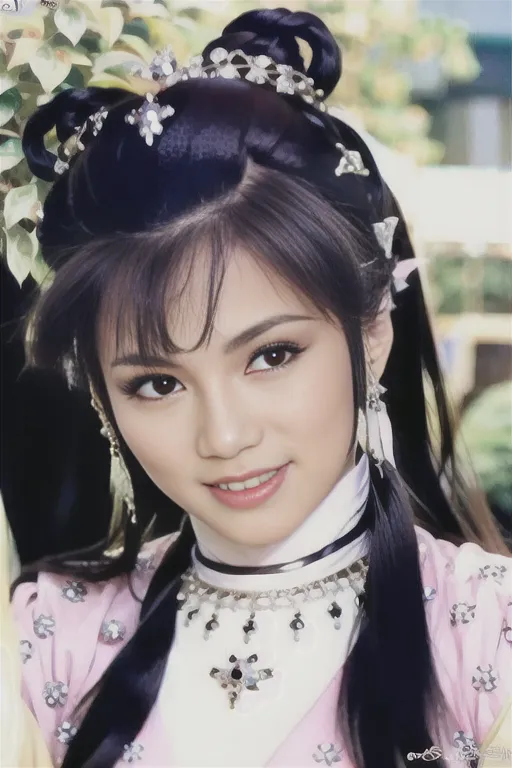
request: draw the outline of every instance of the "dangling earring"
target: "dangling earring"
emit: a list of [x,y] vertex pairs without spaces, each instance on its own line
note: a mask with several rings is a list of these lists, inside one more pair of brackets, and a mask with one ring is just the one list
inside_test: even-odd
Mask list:
[[364,418],[360,413],[358,431],[359,442],[366,447],[366,452],[375,460],[381,475],[383,477],[382,464],[385,460],[396,467],[393,451],[393,439],[392,428],[385,404],[380,397],[386,390],[377,380],[369,366],[367,373],[368,386],[366,402],[366,410]]
[[137,519],[135,510],[134,493],[131,478],[127,467],[121,454],[119,442],[116,434],[106,415],[104,410],[91,385],[91,405],[97,413],[102,424],[101,434],[108,439],[110,445],[111,463],[111,487],[114,497],[114,518],[116,515],[117,499],[125,504],[130,522],[136,525]]

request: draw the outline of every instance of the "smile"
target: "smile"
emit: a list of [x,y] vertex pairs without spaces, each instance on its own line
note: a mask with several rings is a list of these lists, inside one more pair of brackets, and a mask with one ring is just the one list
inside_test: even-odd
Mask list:
[[241,509],[249,509],[254,508],[262,504],[276,494],[286,478],[289,463],[277,470],[273,470],[247,480],[238,482],[223,483],[207,486],[214,497],[223,504],[232,508]]

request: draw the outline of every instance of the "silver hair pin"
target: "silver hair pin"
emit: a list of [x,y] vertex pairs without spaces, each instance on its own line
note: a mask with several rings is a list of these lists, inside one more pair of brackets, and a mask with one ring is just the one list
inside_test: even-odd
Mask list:
[[384,251],[386,259],[391,259],[393,255],[392,250],[393,241],[395,230],[399,220],[397,217],[391,216],[386,218],[381,222],[373,223],[373,229],[377,240]]
[[[275,88],[278,93],[300,96],[306,103],[313,105],[322,112],[328,111],[324,101],[324,91],[315,87],[313,79],[287,65],[278,64],[266,55],[250,56],[239,49],[229,52],[221,46],[210,51],[208,62],[203,56],[193,56],[185,67],[178,67],[172,48],[168,46],[157,52],[149,65],[132,65],[131,74],[157,83],[160,91],[182,81],[203,78],[243,79],[260,85],[267,84]],[[139,133],[149,147],[153,145],[155,136],[161,135],[163,120],[174,115],[175,111],[172,106],[158,104],[158,95],[148,92],[142,105],[125,116],[127,124],[138,125]],[[60,175],[69,169],[69,162],[75,154],[86,149],[81,139],[88,128],[92,128],[92,134],[96,136],[109,112],[103,106],[99,111],[89,117],[70,139],[59,148],[59,156],[54,166],[56,173]],[[359,152],[346,149],[343,144],[337,143],[335,147],[341,151],[342,157],[335,171],[337,176],[347,173],[369,176],[369,171],[365,168]]]

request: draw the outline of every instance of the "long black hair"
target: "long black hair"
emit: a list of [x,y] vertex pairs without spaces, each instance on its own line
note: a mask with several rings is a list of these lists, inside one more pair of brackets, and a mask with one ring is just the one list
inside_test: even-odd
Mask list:
[[[98,328],[108,322],[120,345],[127,336],[136,340],[143,354],[180,351],[168,334],[167,313],[198,261],[208,255],[211,278],[205,304],[205,329],[195,348],[209,340],[227,260],[236,245],[242,244],[271,276],[276,274],[343,327],[351,353],[355,409],[364,407],[366,387],[364,330],[377,316],[395,261],[384,258],[371,225],[391,215],[399,218],[393,249],[398,261],[414,255],[400,208],[381,176],[365,143],[352,128],[300,98],[240,79],[207,79],[184,80],[160,92],[158,101],[176,110],[151,149],[124,118],[143,98],[117,89],[65,90],[29,119],[22,142],[32,173],[55,182],[45,202],[39,237],[45,259],[54,272],[53,282],[42,290],[28,322],[28,349],[31,365],[73,372],[75,385],[87,389],[91,381],[115,427],[115,423],[97,355]],[[470,537],[494,550],[500,539],[489,519],[473,517],[456,470],[448,409],[419,275],[414,275],[408,290],[397,295],[393,321],[395,340],[383,381],[394,434],[398,472],[384,464],[384,478],[373,468],[370,566],[357,641],[346,663],[339,701],[339,720],[354,761],[365,768],[392,768],[411,751],[419,752],[432,746],[440,698],[429,647],[414,522],[436,534],[459,542]],[[135,739],[155,703],[173,641],[180,576],[189,564],[194,535],[186,515],[169,499],[160,498],[159,514],[168,514],[179,534],[156,571],[144,598],[138,630],[107,669],[64,760],[63,768],[108,768],[122,755],[123,745]],[[341,53],[330,31],[316,15],[279,9],[250,11],[237,18],[202,52],[205,57],[216,47],[264,55],[306,74],[297,38],[309,44],[313,56],[306,73],[328,97],[341,76]],[[137,525],[121,520],[124,545],[118,558],[102,557],[109,542],[101,542],[71,566],[70,557],[48,560],[36,566],[97,581],[132,572],[158,493],[118,434],[133,479],[137,510]],[[101,105],[110,108],[103,128],[72,161],[70,170],[57,178],[53,169],[55,156],[44,147],[44,136],[54,128],[63,142]],[[341,157],[337,142],[360,153],[370,176],[333,173]],[[428,404],[437,426],[438,444],[432,442],[427,416],[426,385],[433,394]],[[384,671],[394,668],[394,687],[389,686]]]

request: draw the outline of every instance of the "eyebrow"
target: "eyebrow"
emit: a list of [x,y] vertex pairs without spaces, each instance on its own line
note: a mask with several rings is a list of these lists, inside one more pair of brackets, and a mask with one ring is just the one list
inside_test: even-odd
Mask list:
[[[289,314],[280,314],[266,319],[246,329],[225,343],[223,350],[225,354],[231,354],[252,341],[259,336],[279,325],[292,322],[314,320],[312,316]],[[172,356],[162,357],[153,355],[147,356],[143,356],[138,353],[133,353],[115,359],[112,364],[112,368],[119,366],[169,366],[180,367],[173,359]]]

